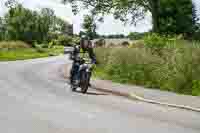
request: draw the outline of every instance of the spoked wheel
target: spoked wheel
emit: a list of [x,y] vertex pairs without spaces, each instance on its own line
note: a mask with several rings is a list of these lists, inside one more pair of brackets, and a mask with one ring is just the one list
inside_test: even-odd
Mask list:
[[81,91],[83,94],[87,93],[88,88],[89,88],[90,74],[84,71],[82,72],[81,73],[80,85]]

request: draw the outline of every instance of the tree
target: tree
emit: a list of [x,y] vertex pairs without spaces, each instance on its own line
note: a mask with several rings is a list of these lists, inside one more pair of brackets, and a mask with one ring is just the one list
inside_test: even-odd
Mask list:
[[71,34],[69,35],[73,34],[73,31],[71,31],[71,28],[73,28],[71,24],[70,24],[66,21],[65,21],[62,19],[55,16],[54,18],[53,25],[51,27],[51,32],[55,32],[61,34]]
[[126,36],[122,34],[112,34],[105,36],[105,38],[112,39],[117,39],[126,38]]
[[[72,3],[73,7],[75,8],[79,7],[75,4],[82,2],[85,8],[91,9],[91,10],[94,14],[98,14],[102,15],[107,14],[113,14],[116,19],[120,19],[121,21],[128,22],[130,19],[132,23],[136,23],[140,20],[144,18],[145,14],[148,12],[150,12],[152,16],[152,23],[153,27],[152,31],[157,33],[164,32],[170,32],[181,33],[178,31],[182,30],[182,32],[188,32],[188,27],[191,27],[191,19],[192,11],[191,13],[192,8],[191,6],[192,0],[63,0],[63,2],[68,2]],[[185,23],[181,23],[185,21],[187,22]],[[186,29],[183,27],[187,27]],[[163,17],[166,16],[168,17]]]
[[3,20],[0,16],[0,41],[4,39],[4,34],[2,33],[6,32],[4,30]]
[[128,38],[132,40],[139,40],[143,38],[145,34],[145,33],[131,32],[130,34],[129,32]]
[[[65,2],[69,2],[73,4],[71,5],[76,5],[78,1],[83,3],[84,7],[89,8],[91,8],[93,13],[95,14],[99,14],[104,15],[108,13],[112,13],[116,19],[120,19],[122,21],[127,22],[131,17],[131,21],[132,23],[136,23],[140,20],[143,19],[145,15],[148,11],[151,12],[153,20],[153,29],[156,33],[158,31],[159,23],[158,19],[159,17],[158,13],[159,9],[159,0],[63,0],[64,4]],[[76,6],[72,6],[76,8],[78,7]]]
[[0,33],[2,34],[3,33],[4,39],[9,40],[20,40],[25,41],[29,43],[34,43],[32,42],[37,41],[39,43],[46,42],[51,40],[51,37],[55,37],[54,35],[59,33],[63,33],[64,35],[64,30],[67,24],[68,23],[55,16],[54,12],[52,9],[46,8],[41,9],[41,11],[34,11],[24,8],[22,5],[18,4],[17,5],[9,9],[9,10],[2,19],[0,20],[0,27],[0,31],[4,30],[5,31]]
[[22,5],[17,5],[17,6],[10,9],[9,10],[7,14],[5,15],[6,29],[8,33],[8,34],[7,38],[10,39],[15,40],[19,40],[24,39],[24,34],[28,32],[28,26],[32,26],[31,25],[27,23],[31,21],[29,20],[28,22],[27,17],[31,18],[31,13],[27,10],[22,7]]
[[199,39],[200,35],[200,26],[199,19],[197,15],[197,12],[194,5],[193,6],[193,17],[192,22],[194,25],[193,30],[192,39],[199,40],[200,40],[200,37]]
[[198,23],[199,19],[197,15],[197,12],[196,7],[193,3],[192,6],[192,22],[194,25]]
[[5,6],[9,8],[10,9],[16,7],[19,3],[18,4],[17,0],[8,0],[5,2]]
[[95,38],[97,34],[96,33],[97,25],[95,21],[95,17],[92,15],[85,15],[84,17],[84,21],[82,25],[82,26],[84,30],[85,35],[91,39],[94,39]]
[[70,36],[61,35],[58,37],[58,41],[59,45],[68,46],[72,46],[73,44],[73,38]]
[[159,18],[160,28],[159,26],[160,31],[159,31],[160,33],[179,34],[183,33],[186,34],[191,34],[194,25],[193,20],[193,7],[192,0],[161,0],[160,2],[160,6],[161,8],[159,12]]
[[48,41],[50,42],[52,40],[58,39],[60,35],[61,36],[70,36],[74,33],[73,32],[71,29],[72,25],[65,21],[60,18],[59,18],[55,16],[54,17],[53,22],[51,26],[50,27],[48,34]]
[[48,8],[43,8],[40,12],[40,18],[39,16],[40,20],[39,19],[40,24],[39,22],[40,27],[40,31],[42,34],[42,40],[44,41],[48,41],[47,38],[48,38],[48,34],[50,30],[52,27],[54,21],[54,17],[55,15],[53,10]]

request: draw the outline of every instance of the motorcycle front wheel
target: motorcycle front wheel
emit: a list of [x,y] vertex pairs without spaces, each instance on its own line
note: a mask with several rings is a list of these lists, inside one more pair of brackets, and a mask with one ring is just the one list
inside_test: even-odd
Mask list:
[[81,91],[83,94],[87,93],[88,88],[89,88],[90,74],[88,72],[84,71],[82,72],[81,73],[80,85]]

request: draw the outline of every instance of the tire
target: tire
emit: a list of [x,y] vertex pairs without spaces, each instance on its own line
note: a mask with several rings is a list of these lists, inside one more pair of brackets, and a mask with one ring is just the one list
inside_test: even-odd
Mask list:
[[90,75],[90,74],[84,71],[82,72],[81,73],[80,85],[81,91],[83,94],[86,94],[89,87]]
[[74,69],[75,65],[73,64],[71,69],[70,72],[70,83],[71,87],[70,85],[72,92],[75,92],[77,88],[77,85],[75,85],[74,80],[74,71],[75,67]]
[[70,77],[70,83],[71,87],[70,85],[72,92],[75,92],[77,88],[74,83],[73,78],[74,77]]
[[76,90],[76,86],[75,88],[72,84],[71,87],[72,92],[75,92]]

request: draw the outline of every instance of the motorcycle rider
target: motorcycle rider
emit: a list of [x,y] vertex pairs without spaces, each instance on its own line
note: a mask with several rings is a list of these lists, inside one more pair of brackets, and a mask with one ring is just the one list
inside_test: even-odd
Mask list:
[[[92,65],[96,64],[96,57],[94,53],[92,43],[89,38],[85,37],[82,37],[80,41],[79,45],[75,45],[72,54],[73,66],[72,64],[70,79],[71,85],[74,81],[76,85],[77,83],[78,85],[78,80],[80,77],[79,72],[79,68],[81,64],[80,61],[81,63],[80,59],[84,59],[87,63],[91,63]],[[90,86],[92,85],[90,84],[89,84]]]

